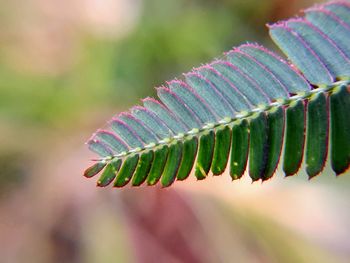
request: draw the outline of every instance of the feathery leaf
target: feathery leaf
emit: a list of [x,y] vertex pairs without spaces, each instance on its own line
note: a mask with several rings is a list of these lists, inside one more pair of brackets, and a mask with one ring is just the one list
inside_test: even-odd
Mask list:
[[306,171],[310,178],[322,172],[328,156],[333,170],[337,175],[345,172],[350,167],[350,123],[348,115],[350,111],[350,3],[344,0],[330,2],[307,9],[304,17],[295,18],[269,25],[269,31],[273,40],[286,56],[288,60],[257,44],[245,44],[234,48],[225,54],[224,58],[199,67],[184,75],[183,79],[169,81],[163,86],[157,89],[159,99],[147,98],[143,100],[143,105],[134,107],[128,112],[122,113],[112,119],[107,130],[98,130],[87,143],[90,149],[99,155],[100,159],[83,173],[87,177],[92,177],[103,171],[97,186],[106,186],[114,180],[114,187],[123,187],[129,183],[133,186],[138,186],[143,184],[154,185],[160,182],[163,187],[168,187],[176,180],[185,180],[193,170],[198,180],[205,179],[210,171],[215,175],[221,175],[229,166],[229,173],[233,180],[241,178],[248,166],[249,174],[253,181],[270,179],[274,174],[282,158],[283,170],[286,176],[293,175],[298,172],[305,159]]

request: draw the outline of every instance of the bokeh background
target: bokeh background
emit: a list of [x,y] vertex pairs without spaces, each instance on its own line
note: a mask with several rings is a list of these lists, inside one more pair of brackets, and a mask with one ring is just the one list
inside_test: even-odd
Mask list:
[[116,113],[127,109],[145,96],[155,96],[154,87],[216,57],[233,46],[247,41],[258,42],[275,49],[268,36],[265,24],[292,16],[301,8],[306,8],[314,2],[310,0],[50,0],[0,0],[0,263],[126,262],[350,262],[350,176],[344,175],[337,178],[328,169],[321,175],[309,181],[304,173],[285,179],[280,171],[269,182],[252,184],[248,176],[233,183],[227,175],[196,182],[193,178],[183,182],[177,182],[169,190],[158,187],[129,189],[96,188],[95,181],[84,178],[81,173],[89,164],[94,155],[88,151],[84,144],[90,134]]

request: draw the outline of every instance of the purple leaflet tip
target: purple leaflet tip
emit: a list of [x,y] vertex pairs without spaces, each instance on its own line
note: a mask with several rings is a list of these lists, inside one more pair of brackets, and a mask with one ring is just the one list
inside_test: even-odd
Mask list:
[[318,5],[315,5],[306,9],[302,10],[303,14],[304,13],[315,11],[317,12],[318,11],[325,11],[325,8],[324,10],[323,5],[322,5],[316,4]]
[[171,93],[169,88],[168,88],[164,86],[161,86],[156,88],[157,92],[157,94],[166,93]]
[[304,23],[308,22],[304,19],[306,18],[298,17],[294,17],[296,18],[292,18],[286,21],[287,26],[289,23]]
[[159,101],[151,97],[147,97],[143,99],[141,99],[141,100],[144,105],[145,102],[158,103],[159,103]]
[[183,81],[176,79],[172,79],[174,80],[168,81],[166,82],[168,86],[171,86],[173,84],[177,84],[183,86],[184,85]]
[[271,24],[269,24],[267,25],[270,30],[272,29],[284,27],[288,27],[286,26],[286,22],[289,20],[281,20],[283,21],[279,21],[275,23]]
[[141,111],[145,110],[145,108],[141,106],[137,105],[138,106],[134,106],[129,110],[133,113],[136,111]]
[[198,78],[202,78],[197,72],[193,71],[190,72],[182,74],[186,77],[184,78],[192,77],[193,77],[193,76]]
[[350,8],[350,3],[347,1],[337,0],[333,0],[335,1],[332,1],[325,3],[321,5],[323,7],[332,5],[336,5],[348,7]]
[[259,49],[263,49],[265,48],[261,45],[257,43],[247,43],[243,44],[237,47],[239,49],[247,47],[250,48],[248,47]]
[[204,69],[211,70],[213,69],[211,65],[209,64],[203,64],[205,65],[201,65],[201,66],[194,69],[196,73],[197,72],[198,72]]

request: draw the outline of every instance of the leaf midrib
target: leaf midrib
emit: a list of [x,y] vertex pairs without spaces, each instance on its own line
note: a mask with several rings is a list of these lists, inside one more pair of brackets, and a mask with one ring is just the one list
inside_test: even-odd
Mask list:
[[135,148],[128,151],[120,153],[116,155],[109,156],[104,158],[94,159],[95,161],[104,162],[108,163],[117,158],[120,159],[125,159],[132,155],[141,154],[145,153],[149,151],[155,151],[159,149],[165,145],[169,146],[176,143],[180,141],[182,142],[195,137],[199,138],[201,136],[213,130],[214,131],[225,128],[227,126],[231,128],[235,125],[239,125],[242,120],[247,119],[247,120],[255,118],[258,114],[264,112],[268,112],[276,108],[284,106],[289,106],[293,103],[299,100],[308,100],[313,96],[321,93],[325,93],[329,94],[334,92],[338,87],[345,85],[345,86],[350,85],[350,79],[348,80],[341,80],[333,83],[329,85],[321,85],[316,88],[309,91],[294,95],[288,98],[282,98],[268,105],[260,106],[251,110],[251,111],[238,114],[233,118],[229,117],[226,117],[216,123],[208,123],[201,128],[195,128],[185,133],[177,134],[171,137],[165,138],[156,142],[153,142],[142,147]]

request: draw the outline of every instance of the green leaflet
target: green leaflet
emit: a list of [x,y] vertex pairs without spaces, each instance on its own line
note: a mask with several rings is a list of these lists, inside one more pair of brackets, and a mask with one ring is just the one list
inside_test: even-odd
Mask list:
[[169,148],[169,152],[167,161],[161,179],[161,183],[163,187],[166,187],[171,185],[174,181],[176,177],[180,164],[183,150],[183,146],[181,142],[177,142],[176,144],[172,144]]
[[313,26],[303,20],[304,21],[299,21],[289,22],[288,25],[291,28],[297,33],[318,56],[319,58],[326,67],[334,79],[337,77],[347,76],[350,75],[350,65],[347,61],[347,59],[342,51],[333,43],[325,36],[321,33]]
[[128,149],[126,145],[122,143],[121,142],[115,135],[110,132],[101,130],[96,133],[96,138],[107,146],[114,152],[127,151]]
[[153,185],[157,183],[161,177],[163,171],[167,160],[168,154],[168,146],[164,146],[161,148],[156,150],[154,154],[154,159],[149,173],[147,179],[147,184],[149,185]]
[[184,102],[175,94],[168,89],[164,88],[160,88],[157,93],[159,97],[167,108],[179,119],[186,125],[189,127],[199,128],[200,127],[198,118],[197,118]]
[[237,90],[235,86],[228,80],[222,77],[222,75],[211,66],[207,65],[203,66],[198,69],[198,73],[203,77],[208,79],[223,96],[225,97],[232,107],[234,109],[237,111],[249,110],[250,106],[247,99],[239,92],[237,92]]
[[[346,23],[339,24],[334,14],[325,12],[321,9],[311,9],[306,11],[306,19],[310,21],[313,24],[321,31],[331,39],[332,39],[335,44],[346,54],[349,59],[350,57],[350,47],[348,44],[350,40],[350,32],[347,28]],[[338,30],[334,30],[335,27]]]
[[265,170],[262,180],[266,180],[272,177],[278,165],[281,154],[282,147],[283,143],[284,125],[285,121],[284,115],[284,111],[282,107],[278,107],[280,108],[275,108],[269,112],[267,117],[268,127],[268,145],[269,145],[267,161]]
[[215,137],[215,144],[211,169],[214,175],[218,175],[222,174],[225,170],[228,160],[230,150],[231,140],[231,130],[227,125],[226,127],[217,131]]
[[84,175],[85,177],[90,178],[94,176],[100,172],[107,164],[106,162],[98,162],[96,163],[85,170]]
[[122,187],[126,185],[130,181],[133,174],[137,165],[139,158],[139,156],[137,155],[133,155],[125,160],[118,174],[114,184],[115,187]]
[[195,137],[190,138],[192,139],[188,139],[184,142],[183,147],[183,152],[181,164],[177,175],[177,180],[185,180],[189,175],[192,169],[195,159],[197,153],[198,143],[198,139]]
[[260,87],[264,87],[264,92],[272,99],[277,99],[282,98],[288,96],[287,92],[281,84],[276,78],[275,75],[271,74],[268,70],[260,65],[252,58],[241,52],[232,51],[228,53],[228,59],[232,64],[236,66],[246,74],[252,77],[256,76],[260,76],[264,75],[264,78],[256,78],[254,79]]
[[177,81],[174,81],[168,84],[172,92],[178,96],[192,111],[202,122],[213,122],[216,120],[215,116],[207,107],[200,98],[198,94],[196,94],[190,89],[181,82]]
[[97,139],[93,139],[93,140],[88,141],[88,143],[87,143],[90,150],[96,153],[100,156],[103,157],[107,157],[113,155],[113,153],[111,149],[108,146],[101,142],[96,140]]
[[262,91],[258,89],[256,83],[251,79],[241,72],[232,67],[233,66],[229,64],[221,61],[216,61],[210,65],[226,78],[230,83],[234,83],[237,88],[251,104],[256,106],[259,105],[264,105],[270,103],[267,97]]
[[213,131],[208,132],[210,133],[205,134],[200,137],[199,146],[198,156],[197,161],[195,168],[195,175],[199,181],[200,180],[205,179],[210,169],[213,157],[214,146],[215,142],[215,135]]
[[271,36],[274,41],[278,46],[288,57],[303,73],[308,80],[312,83],[317,85],[324,84],[331,84],[333,81],[329,72],[326,67],[315,54],[307,45],[299,35],[295,32],[291,30],[283,24],[279,24],[271,26],[270,31]]
[[222,95],[221,93],[217,91],[215,87],[210,82],[203,78],[198,74],[189,73],[185,75],[186,80],[189,85],[194,89],[209,106],[212,111],[218,116],[222,118],[232,115],[234,111],[230,105]]
[[265,113],[260,113],[257,117],[253,118],[250,123],[250,139],[249,162],[249,174],[253,181],[260,180],[263,176],[267,162],[268,146],[268,135],[267,118]]
[[284,158],[283,169],[286,176],[294,175],[299,169],[302,161],[303,155],[304,142],[305,136],[304,137],[305,121],[305,107],[303,101],[297,101],[289,106],[286,111],[286,136],[284,154]]
[[142,154],[138,163],[135,173],[133,177],[132,184],[134,186],[138,186],[142,184],[146,179],[149,172],[151,168],[152,163],[154,156],[153,150]]
[[167,127],[173,132],[176,134],[179,133],[185,132],[185,128],[184,124],[177,119],[166,107],[157,101],[153,99],[149,98],[147,98],[143,100],[144,107],[151,112],[161,120],[162,120]]
[[155,141],[157,139],[155,134],[145,126],[145,125],[130,114],[128,113],[123,113],[119,115],[119,120],[123,121],[127,127],[127,134],[123,133],[128,137],[128,140],[132,140],[136,139],[137,141],[141,142],[141,144],[137,144],[138,146],[136,147],[142,147],[143,143],[151,143]]
[[312,97],[308,104],[308,117],[307,132],[306,155],[306,171],[310,178],[314,177],[321,172],[325,164],[328,148],[328,113],[327,100],[325,95],[322,93],[316,95]]
[[349,119],[350,107],[350,94],[349,89],[345,86],[341,86],[335,93],[330,96],[331,126],[331,164],[333,169],[337,175],[345,172],[349,168],[350,162],[350,123]]
[[172,132],[170,130],[162,120],[158,118],[156,114],[146,108],[138,106],[132,108],[132,113],[133,117],[134,117],[140,121],[150,130],[159,138],[162,137],[172,136]]
[[97,186],[104,187],[108,185],[113,181],[116,176],[116,174],[119,170],[122,163],[123,162],[119,159],[115,159],[108,164],[97,182]]
[[111,127],[116,134],[128,145],[132,148],[138,147],[142,147],[142,141],[141,139],[133,130],[128,124],[121,120],[112,120],[111,125]]
[[245,171],[248,157],[249,143],[249,128],[247,120],[243,120],[240,124],[234,125],[232,129],[231,151],[230,162],[230,175],[234,181],[235,180],[241,178]]
[[350,25],[350,19],[349,15],[350,11],[349,2],[347,1],[332,1],[327,4],[325,4],[324,7],[325,9],[329,10],[345,22],[349,27]]
[[258,45],[247,44],[241,46],[240,50],[252,56],[259,62],[266,66],[271,73],[287,88],[290,93],[297,93],[303,91],[309,91],[310,89],[309,85],[305,79],[288,65],[288,63],[273,53]]

